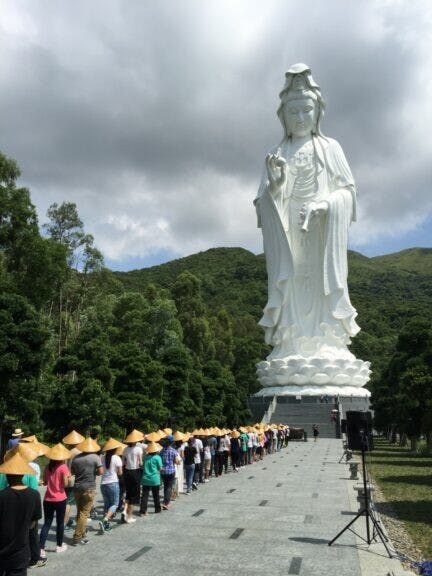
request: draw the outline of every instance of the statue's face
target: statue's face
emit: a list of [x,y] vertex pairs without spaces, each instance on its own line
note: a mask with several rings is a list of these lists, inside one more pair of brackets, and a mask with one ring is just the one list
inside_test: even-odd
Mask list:
[[283,113],[285,123],[288,135],[289,133],[294,137],[303,137],[311,134],[315,127],[317,110],[315,101],[311,98],[301,98],[287,101],[284,106]]

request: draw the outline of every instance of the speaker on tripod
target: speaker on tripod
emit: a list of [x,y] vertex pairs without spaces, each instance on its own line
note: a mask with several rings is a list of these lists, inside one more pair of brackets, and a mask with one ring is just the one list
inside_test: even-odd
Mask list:
[[353,411],[346,411],[346,431],[348,442],[348,448],[352,450],[359,450],[370,451],[374,449],[372,430],[372,415],[370,411],[365,412]]

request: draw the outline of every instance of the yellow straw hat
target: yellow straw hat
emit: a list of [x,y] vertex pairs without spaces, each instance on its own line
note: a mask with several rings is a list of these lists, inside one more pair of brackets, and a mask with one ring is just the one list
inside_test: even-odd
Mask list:
[[125,448],[127,447],[127,445],[123,443],[120,443],[120,446],[115,450],[115,454],[119,456],[122,456],[123,453]]
[[162,439],[168,435],[162,430],[160,428],[158,431],[157,429],[157,433],[159,434],[160,439]]
[[100,451],[100,447],[98,443],[96,441],[89,437],[84,440],[84,441],[77,445],[77,447],[81,452],[88,453],[95,453]]
[[4,459],[6,461],[10,459],[18,453],[26,462],[30,462],[34,460],[38,457],[38,453],[34,446],[34,444],[30,443],[21,443],[6,452]]
[[62,439],[62,442],[67,445],[76,445],[84,441],[85,438],[75,430],[72,430],[71,432]]
[[148,444],[146,452],[147,454],[151,454],[159,452],[162,450],[162,446],[159,444],[153,441]]
[[50,447],[45,444],[44,444],[37,441],[32,443],[27,443],[27,445],[29,445],[33,448],[34,448],[37,453],[37,456],[44,456],[49,452],[50,448]]
[[59,443],[49,450],[49,452],[45,455],[51,460],[59,461],[68,460],[72,455],[72,454],[63,444]]
[[20,440],[22,442],[28,442],[33,443],[38,441],[36,436],[34,435],[30,435],[32,436],[25,437]]
[[17,452],[2,464],[0,466],[0,473],[14,475],[25,475],[36,474],[36,472],[33,468],[29,466],[28,462]]
[[157,432],[152,432],[146,435],[146,440],[148,440],[151,442],[157,442],[159,441],[161,437],[160,436]]
[[178,431],[176,431],[173,436],[175,442],[176,441],[183,441],[185,437],[185,436],[182,432]]
[[163,432],[167,435],[171,435],[172,433],[172,429],[170,428],[167,428],[163,429]]
[[232,438],[236,439],[240,437],[240,433],[236,430],[234,430],[231,435]]
[[144,440],[144,434],[138,430],[134,429],[124,440],[124,443],[128,444],[131,443],[140,442]]
[[121,447],[122,443],[119,441],[111,437],[108,440],[106,443],[103,448],[105,452],[106,451],[113,450],[118,448]]

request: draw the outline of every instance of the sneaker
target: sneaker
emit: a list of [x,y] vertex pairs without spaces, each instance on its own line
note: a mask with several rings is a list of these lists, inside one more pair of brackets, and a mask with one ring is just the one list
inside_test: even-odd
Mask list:
[[40,558],[46,558],[47,556],[46,557],[46,553],[45,549],[41,549],[40,552]]
[[68,547],[64,542],[61,546],[56,546],[56,551],[57,553],[61,553],[66,551]]
[[37,567],[42,567],[46,565],[47,563],[47,558],[45,557],[46,558],[41,558],[37,561],[36,566]]
[[205,483],[209,483],[209,479],[205,479],[204,482]]
[[65,525],[65,528],[70,529],[73,525],[73,520],[74,519],[70,518],[69,519]]
[[121,522],[122,524],[126,524],[127,522],[127,518],[126,513],[127,512],[123,511],[121,513]]
[[185,494],[188,495],[192,494],[191,493],[190,489],[189,491],[188,489]]
[[170,508],[168,504],[162,504],[161,506],[162,510],[169,510]]
[[89,541],[88,539],[84,538],[76,540],[75,541],[74,539],[72,545],[75,546],[82,545],[86,545]]
[[136,521],[136,518],[135,518],[131,516],[127,518],[127,522],[128,524],[133,523],[137,522]]
[[110,532],[112,529],[112,527],[108,520],[104,520],[103,523],[103,527],[105,532]]
[[104,534],[105,530],[105,525],[104,521],[100,520],[98,524],[99,524],[99,532],[101,535]]

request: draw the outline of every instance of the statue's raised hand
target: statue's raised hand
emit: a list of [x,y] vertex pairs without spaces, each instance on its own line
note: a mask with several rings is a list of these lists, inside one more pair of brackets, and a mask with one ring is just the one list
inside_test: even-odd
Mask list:
[[312,201],[311,202],[303,204],[299,214],[300,218],[300,222],[301,230],[307,232],[309,228],[310,219],[321,214],[325,214],[328,210],[328,203],[325,201],[318,202]]
[[273,192],[279,191],[285,186],[287,178],[287,165],[286,161],[280,154],[280,150],[279,148],[275,154],[267,153],[266,160],[266,165],[269,183],[270,183],[270,187]]

